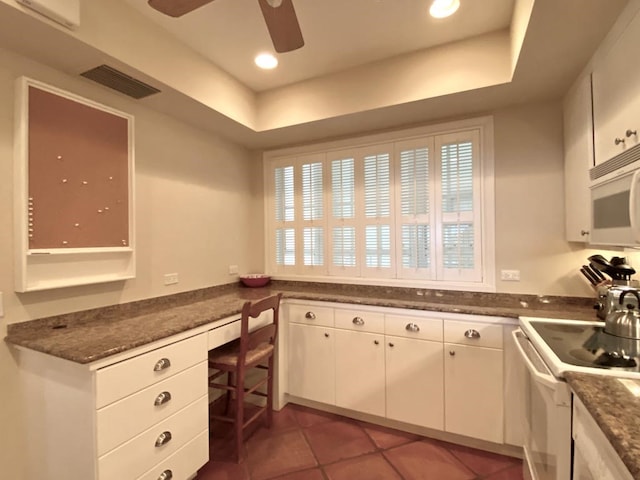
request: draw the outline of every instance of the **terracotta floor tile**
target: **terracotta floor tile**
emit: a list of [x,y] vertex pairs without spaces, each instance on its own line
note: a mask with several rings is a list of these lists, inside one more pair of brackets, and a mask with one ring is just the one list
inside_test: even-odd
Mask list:
[[298,424],[302,427],[311,427],[311,426],[336,420],[341,418],[343,418],[337,415],[301,406],[288,404],[288,407],[291,406],[295,418]]
[[246,444],[247,462],[252,480],[263,480],[314,467],[318,464],[301,431],[297,429],[271,434],[268,430],[264,429],[256,433]]
[[358,479],[375,480],[403,480],[400,476],[380,453],[363,456],[346,460],[324,467],[329,480],[354,480]]
[[273,411],[273,418],[272,429],[278,431],[286,430],[299,427],[296,419],[294,410],[287,405],[279,411]]
[[368,424],[362,421],[361,425],[369,436],[370,436],[376,446],[381,449],[386,449],[390,448],[421,439],[422,437],[418,435],[380,426]]
[[305,434],[318,461],[322,465],[372,452],[377,449],[369,437],[362,428],[353,422],[345,421],[333,421],[318,424],[304,430]]
[[203,468],[199,470],[195,480],[249,480],[249,474],[247,468],[244,464],[239,464],[228,462],[209,461]]
[[320,467],[314,468],[315,469],[301,471],[275,478],[272,480],[325,480],[325,476],[324,476]]
[[519,459],[496,454],[458,445],[448,444],[447,449],[451,452],[463,463],[477,474],[485,476],[505,469],[517,465],[522,465],[522,461]]
[[435,479],[458,480],[472,480],[477,476],[461,463],[448,451],[443,447],[431,442],[419,441],[396,447],[383,453],[389,462],[398,470],[405,480],[431,480]]
[[522,465],[518,466],[514,466],[493,474],[484,478],[487,480],[523,480],[523,469]]

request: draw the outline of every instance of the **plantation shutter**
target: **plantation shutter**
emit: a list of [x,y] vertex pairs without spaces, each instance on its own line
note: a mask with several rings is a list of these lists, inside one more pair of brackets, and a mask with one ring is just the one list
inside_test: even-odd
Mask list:
[[294,168],[293,164],[274,168],[274,206],[275,228],[275,262],[277,267],[291,267],[295,266],[295,229],[294,225],[295,213]]
[[481,224],[480,220],[479,169],[478,155],[479,139],[477,131],[454,134],[439,137],[438,143],[440,178],[440,254],[439,277],[448,280],[477,281],[481,280],[480,234]]
[[399,227],[396,232],[396,239],[398,246],[398,256],[401,260],[398,266],[401,278],[413,278],[432,279],[436,270],[432,268],[434,261],[435,249],[433,245],[433,222],[432,213],[434,201],[432,197],[433,187],[433,175],[431,175],[433,143],[432,139],[420,139],[420,140],[396,144],[396,163],[398,209],[396,215],[396,222]]
[[303,266],[324,266],[324,237],[323,214],[324,210],[323,205],[324,200],[323,195],[323,164],[320,162],[305,164],[301,165],[302,177],[302,206],[304,227],[303,228]]
[[355,224],[356,212],[355,181],[355,157],[349,152],[335,153],[331,160],[330,166],[331,170],[331,238],[332,260],[330,270],[332,274],[345,276],[356,274],[358,265],[357,261],[356,228]]
[[391,189],[391,153],[393,149],[392,145],[377,146],[377,152],[365,152],[362,156],[363,161],[364,219],[364,261],[362,267],[362,276],[373,277],[390,277],[395,275],[394,257],[392,247]]

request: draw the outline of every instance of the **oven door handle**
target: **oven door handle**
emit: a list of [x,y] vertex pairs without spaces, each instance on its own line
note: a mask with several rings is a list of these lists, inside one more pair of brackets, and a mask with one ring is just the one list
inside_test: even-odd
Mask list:
[[[546,368],[546,373],[541,372],[537,369],[520,343],[520,338],[527,338],[520,329],[516,329],[511,332],[517,348],[525,362],[528,369],[535,379],[539,382],[554,390],[557,388],[558,382],[552,374]],[[538,353],[532,348],[534,353],[542,364],[544,365],[544,361],[540,357]]]

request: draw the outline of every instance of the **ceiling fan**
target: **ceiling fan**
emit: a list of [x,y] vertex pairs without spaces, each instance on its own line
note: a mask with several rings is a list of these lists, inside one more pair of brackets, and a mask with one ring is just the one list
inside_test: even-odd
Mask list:
[[[293,5],[292,0],[258,0],[264,19],[276,52],[283,53],[298,49],[304,45],[304,41]],[[157,11],[172,17],[179,17],[209,3],[214,0],[148,0],[148,4]]]

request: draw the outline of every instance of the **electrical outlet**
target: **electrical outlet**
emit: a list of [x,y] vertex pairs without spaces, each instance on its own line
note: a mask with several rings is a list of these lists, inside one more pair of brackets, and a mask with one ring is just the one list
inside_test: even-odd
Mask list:
[[229,265],[228,271],[230,275],[237,275],[238,273],[238,265]]
[[165,274],[164,277],[164,285],[168,285],[177,284],[179,280],[178,279],[178,273],[171,273],[169,274]]
[[520,281],[520,271],[518,270],[501,270],[501,280],[506,281]]

